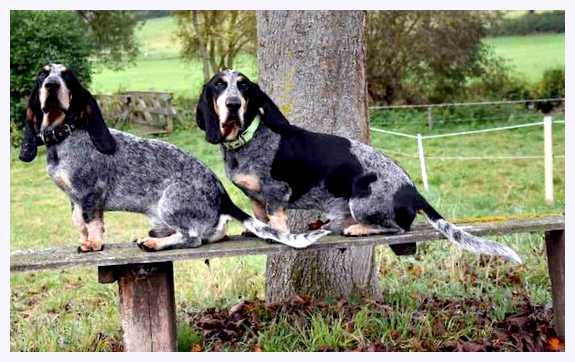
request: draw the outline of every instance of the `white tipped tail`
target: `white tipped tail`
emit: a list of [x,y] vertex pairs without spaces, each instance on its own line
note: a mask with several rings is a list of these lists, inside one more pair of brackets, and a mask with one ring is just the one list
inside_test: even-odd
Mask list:
[[450,223],[444,219],[439,219],[435,221],[427,217],[427,219],[432,226],[438,231],[445,236],[448,240],[466,250],[476,254],[498,255],[515,262],[521,264],[522,260],[516,252],[510,248],[492,241],[475,236],[468,233],[455,225]]
[[270,239],[279,243],[287,245],[294,248],[305,248],[314,243],[321,238],[331,233],[329,230],[316,230],[311,232],[298,234],[282,233],[272,228],[268,225],[254,218],[250,218],[242,222],[245,228],[257,236],[264,239]]

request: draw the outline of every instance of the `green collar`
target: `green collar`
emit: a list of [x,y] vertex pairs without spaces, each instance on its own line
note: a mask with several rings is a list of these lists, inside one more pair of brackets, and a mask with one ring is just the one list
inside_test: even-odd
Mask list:
[[236,140],[223,142],[222,145],[225,150],[235,150],[244,146],[252,140],[255,133],[260,123],[260,117],[256,116],[249,127],[244,131],[239,136]]

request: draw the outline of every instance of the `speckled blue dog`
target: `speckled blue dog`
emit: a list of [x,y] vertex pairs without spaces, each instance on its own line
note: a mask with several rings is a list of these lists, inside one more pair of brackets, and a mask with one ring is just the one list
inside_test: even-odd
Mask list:
[[104,243],[103,211],[126,211],[146,214],[150,219],[152,227],[148,237],[138,241],[138,245],[146,251],[200,246],[204,243],[220,240],[225,236],[225,224],[232,217],[243,223],[244,227],[261,238],[269,239],[295,247],[306,247],[327,233],[318,232],[296,235],[279,232],[245,213],[233,204],[219,180],[204,164],[176,147],[165,142],[140,138],[117,130],[107,128],[95,99],[79,82],[70,70],[60,64],[51,64],[44,67],[39,74],[28,104],[23,144],[21,148],[20,159],[28,163],[35,158],[38,144],[47,146],[48,172],[53,181],[68,195],[71,201],[73,223],[80,229],[81,243],[79,250],[84,252],[102,250]]
[[423,213],[432,226],[456,244],[471,252],[500,255],[520,263],[520,257],[510,248],[472,235],[445,220],[423,197],[405,171],[392,160],[368,145],[337,136],[312,132],[291,125],[271,99],[243,74],[230,70],[218,73],[204,86],[197,109],[197,123],[206,133],[207,142],[222,145],[227,175],[251,200],[255,216],[278,230],[288,232],[285,209],[313,209],[323,211],[329,221],[323,228],[349,236],[409,231],[417,213]]

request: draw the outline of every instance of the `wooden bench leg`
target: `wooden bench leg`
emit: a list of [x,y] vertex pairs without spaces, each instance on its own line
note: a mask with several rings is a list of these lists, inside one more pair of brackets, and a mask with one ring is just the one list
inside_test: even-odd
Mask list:
[[415,243],[406,243],[402,244],[391,244],[389,245],[393,252],[398,256],[404,256],[415,255],[417,251],[417,244]]
[[555,230],[545,232],[546,251],[547,255],[549,275],[551,280],[554,318],[554,327],[560,339],[564,340],[565,336],[565,237],[564,230]]
[[99,282],[104,283],[118,282],[120,302],[120,310],[124,344],[125,351],[177,351],[173,267],[172,262],[157,263],[135,264],[119,266],[99,267]]

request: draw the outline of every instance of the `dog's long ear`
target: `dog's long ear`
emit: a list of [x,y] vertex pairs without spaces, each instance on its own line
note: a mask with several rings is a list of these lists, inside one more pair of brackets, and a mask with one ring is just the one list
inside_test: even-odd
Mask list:
[[23,162],[31,162],[36,157],[37,151],[37,144],[36,135],[42,115],[39,97],[39,86],[37,83],[31,94],[27,104],[24,132],[19,157]]
[[93,143],[98,150],[99,151],[104,154],[113,154],[116,150],[116,142],[105,123],[99,107],[94,97],[90,93],[86,91],[88,100],[86,107],[86,113],[88,120],[85,128],[88,132]]
[[83,88],[78,80],[72,75],[68,75],[71,91],[72,99],[70,108],[78,117],[82,123],[81,126],[88,132],[93,143],[99,152],[106,154],[113,154],[116,150],[116,142],[106,125],[100,109],[95,99],[90,92]]
[[213,144],[221,143],[222,137],[219,125],[219,118],[215,112],[213,98],[210,89],[207,85],[204,85],[202,91],[196,110],[196,120],[197,124],[206,134],[206,140]]
[[255,83],[253,83],[250,96],[249,98],[254,100],[253,104],[259,109],[261,108],[261,119],[263,123],[276,133],[283,133],[290,129],[290,125],[288,121],[276,105],[266,93],[262,91],[260,87]]

